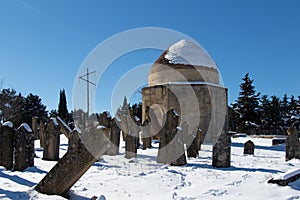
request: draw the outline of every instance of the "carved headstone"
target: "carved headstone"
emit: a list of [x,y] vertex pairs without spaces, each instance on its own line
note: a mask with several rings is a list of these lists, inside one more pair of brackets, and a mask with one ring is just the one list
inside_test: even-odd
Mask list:
[[[93,164],[94,162],[98,160],[105,150],[103,147],[105,145],[103,141],[103,135],[99,135],[95,127],[87,132],[82,133],[78,133],[79,129],[76,128],[73,132],[70,133],[69,142],[69,147],[67,152],[49,172],[40,182],[36,187],[36,190],[42,193],[50,195],[57,195],[66,196],[69,190],[80,178]],[[85,140],[85,143],[81,142]]]
[[12,122],[6,122],[1,125],[0,126],[0,166],[4,166],[7,170],[11,170],[13,167],[13,162],[14,144],[14,138],[15,130],[14,130]]
[[30,166],[34,166],[34,135],[31,129],[28,125],[28,124],[23,123],[18,129],[18,130],[15,135],[15,157],[14,170],[17,171],[22,171],[28,167]]
[[230,135],[223,131],[220,136],[218,140],[214,146],[213,147],[213,154],[212,165],[213,167],[222,168],[226,168],[230,167],[230,163],[231,161],[230,157],[231,151],[231,139]]
[[299,150],[300,150],[299,145],[298,131],[296,127],[294,126],[293,126],[289,128],[287,132],[288,132],[288,136],[286,140],[286,161],[290,160],[294,158],[300,159]]
[[43,160],[56,161],[60,160],[59,159],[59,154],[60,136],[59,125],[57,122],[56,118],[51,118],[45,129],[44,136],[44,143]]
[[254,155],[254,150],[255,146],[253,142],[250,140],[248,141],[244,144],[244,154]]
[[181,166],[186,164],[186,160],[184,146],[184,139],[182,131],[179,130],[177,126],[178,126],[179,117],[173,109],[170,109],[166,114],[166,118],[164,127],[162,129],[159,134],[161,139],[160,141],[158,154],[157,161],[158,163],[162,163],[169,164],[175,166]]

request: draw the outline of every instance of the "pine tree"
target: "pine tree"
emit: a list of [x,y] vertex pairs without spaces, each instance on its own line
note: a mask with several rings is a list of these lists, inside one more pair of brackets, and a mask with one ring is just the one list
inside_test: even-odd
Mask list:
[[249,73],[247,73],[243,79],[242,78],[243,82],[240,86],[241,91],[239,95],[238,99],[234,105],[234,110],[240,115],[240,119],[238,123],[239,123],[237,127],[241,131],[248,133],[250,132],[250,125],[253,124],[258,124],[260,123],[259,116],[259,97],[260,93],[256,93],[255,88],[253,84],[254,80],[249,78]]
[[270,129],[270,123],[269,125],[270,117],[270,104],[271,104],[269,99],[267,95],[263,95],[260,101],[260,117],[262,128],[266,130],[269,129]]
[[290,112],[290,108],[287,94],[284,94],[284,95],[280,103],[280,111],[281,111],[280,115],[281,117],[281,121],[280,125],[286,129],[288,128],[289,124],[290,116],[291,118]]

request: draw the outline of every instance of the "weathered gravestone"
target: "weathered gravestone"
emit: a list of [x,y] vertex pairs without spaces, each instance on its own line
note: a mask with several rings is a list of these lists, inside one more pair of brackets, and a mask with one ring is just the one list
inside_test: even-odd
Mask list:
[[41,119],[40,124],[39,136],[40,140],[40,147],[44,148],[42,147],[44,147],[44,143],[45,131],[45,124]]
[[185,141],[185,143],[187,147],[187,157],[189,158],[193,157],[196,158],[199,154],[198,143],[197,138],[198,140],[196,133],[195,135],[191,132],[189,132],[188,126],[187,122],[184,122],[181,126],[182,131],[184,135]]
[[300,150],[299,145],[298,129],[294,126],[293,126],[289,128],[287,132],[288,132],[288,136],[286,140],[286,161],[290,160],[294,158],[300,159],[299,150]]
[[34,117],[33,115],[32,120],[32,129],[34,136],[35,140],[39,139],[39,132],[38,121],[38,117]]
[[201,143],[202,131],[203,130],[199,129],[197,131],[196,140],[197,138],[196,142],[197,140],[197,146],[199,152],[201,149]]
[[14,137],[15,131],[13,127],[13,123],[11,122],[6,122],[1,125],[0,126],[0,166],[2,166],[6,168],[7,170],[11,170],[13,167],[14,140]]
[[34,166],[34,135],[31,129],[28,124],[24,123],[18,128],[18,130],[15,135],[15,155],[14,170],[17,171],[22,171],[28,167],[30,167]]
[[47,125],[46,125],[44,133],[44,145],[43,156],[43,160],[54,161],[58,161],[59,159],[59,154],[60,136],[59,125],[56,119],[57,118],[51,118]]
[[99,134],[96,127],[87,130],[83,133],[77,128],[72,132],[70,134],[68,151],[49,172],[36,186],[36,190],[42,193],[50,195],[56,195],[67,196],[68,191],[93,164],[93,163],[99,159],[106,149],[102,147],[105,145],[103,141],[104,141],[103,134]]
[[165,116],[166,118],[164,126],[160,132],[160,141],[158,153],[157,162],[160,163],[169,164],[173,166],[182,166],[187,164],[186,159],[184,147],[184,140],[182,131],[178,130],[179,117],[173,109],[169,109]]
[[244,144],[244,154],[254,155],[254,151],[255,147],[254,143],[250,140],[248,141]]
[[64,134],[67,138],[69,138],[69,134],[70,134],[72,130],[70,128],[60,117],[55,118],[57,119],[57,123],[59,124],[59,129],[60,133]]
[[227,132],[223,131],[218,139],[218,140],[213,147],[213,152],[212,165],[213,167],[222,168],[226,168],[230,167],[230,163],[231,161],[230,157],[231,151],[231,138],[229,134]]
[[109,147],[107,151],[107,154],[110,155],[117,155],[119,153],[120,139],[120,129],[117,122],[115,118],[111,120],[111,127],[110,140]]
[[135,119],[130,116],[125,116],[124,121],[125,119],[127,124],[128,130],[128,134],[126,135],[125,148],[125,158],[129,159],[133,158],[137,156],[137,150],[139,146],[139,136],[140,128],[136,123]]
[[143,122],[142,127],[142,136],[143,148],[141,149],[146,150],[147,148],[151,148],[151,125],[148,119],[147,119]]

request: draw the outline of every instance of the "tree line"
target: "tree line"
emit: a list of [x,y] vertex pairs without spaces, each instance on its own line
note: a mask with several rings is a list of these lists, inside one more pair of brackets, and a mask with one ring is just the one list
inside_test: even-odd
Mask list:
[[48,111],[46,105],[42,104],[42,99],[37,95],[31,93],[25,97],[21,93],[17,93],[14,89],[6,88],[8,89],[2,89],[0,93],[0,119],[1,123],[8,121],[12,121],[15,127],[19,127],[22,123],[26,123],[32,127],[32,117],[36,117],[40,120],[47,122],[51,117],[55,117],[59,116],[62,119],[67,123],[72,123],[73,121],[72,112],[69,112],[67,108],[67,103],[66,99],[65,90],[60,90],[60,94],[58,108],[54,110]]
[[243,81],[240,85],[240,90],[239,95],[236,101],[230,105],[228,111],[229,125],[229,129],[233,131],[242,132],[249,134],[285,134],[288,127],[292,125],[300,119],[300,96],[296,97],[292,95],[290,97],[286,94],[281,98],[277,96],[273,95],[274,96],[263,95],[262,96],[260,92],[256,92],[254,84],[254,79],[251,79],[249,73],[248,73],[243,77]]

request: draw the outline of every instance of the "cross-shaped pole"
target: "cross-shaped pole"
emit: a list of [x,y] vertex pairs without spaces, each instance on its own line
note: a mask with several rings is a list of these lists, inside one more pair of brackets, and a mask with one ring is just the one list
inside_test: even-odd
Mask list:
[[89,86],[90,84],[95,86],[97,85],[89,80],[89,75],[92,74],[96,73],[96,71],[89,72],[89,70],[87,67],[87,73],[79,77],[79,79],[80,79],[86,82],[87,84],[87,121],[89,117]]

